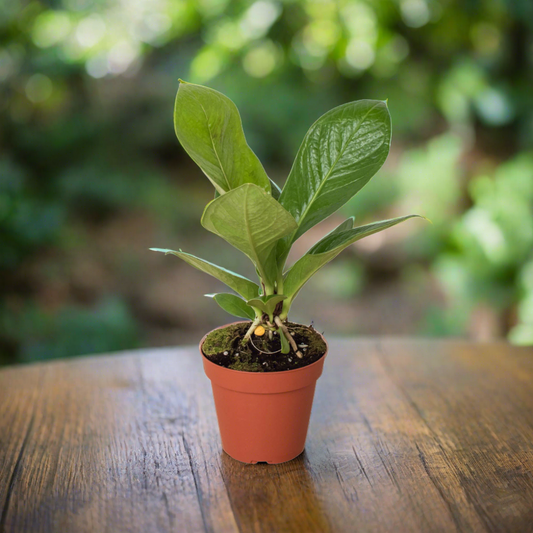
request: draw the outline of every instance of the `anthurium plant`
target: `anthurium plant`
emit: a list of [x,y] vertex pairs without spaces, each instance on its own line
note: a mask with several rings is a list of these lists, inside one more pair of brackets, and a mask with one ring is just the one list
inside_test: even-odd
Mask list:
[[174,119],[176,134],[182,146],[211,182],[215,190],[215,197],[205,208],[200,222],[207,230],[221,237],[248,257],[256,268],[258,283],[229,270],[183,251],[153,248],[152,250],[175,255],[194,267],[220,280],[235,292],[208,295],[229,314],[252,320],[242,342],[249,341],[254,332],[277,334],[281,341],[281,353],[287,354],[292,350],[299,358],[303,355],[287,328],[287,321],[292,304],[307,281],[319,270],[354,242],[417,216],[409,215],[354,227],[354,217],[349,218],[320,240],[292,265],[286,265],[292,244],[308,230],[334,213],[366,185],[381,167],[388,156],[391,140],[391,120],[386,101],[362,100],[346,103],[327,112],[312,125],[303,140],[282,191],[268,176],[259,160],[246,141],[237,107],[228,97],[213,89],[180,80],[175,106]]

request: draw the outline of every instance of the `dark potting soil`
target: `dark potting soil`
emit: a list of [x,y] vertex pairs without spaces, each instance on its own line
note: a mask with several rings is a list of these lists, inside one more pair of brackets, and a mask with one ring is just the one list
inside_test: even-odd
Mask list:
[[303,356],[299,358],[291,348],[288,354],[281,354],[281,343],[277,331],[271,341],[267,332],[261,336],[252,335],[251,342],[244,343],[243,339],[252,322],[242,322],[212,331],[206,338],[202,346],[202,351],[207,358],[217,365],[236,370],[255,372],[270,372],[290,370],[304,367],[317,361],[323,356],[326,350],[326,345],[319,333],[313,327],[289,322],[286,325]]

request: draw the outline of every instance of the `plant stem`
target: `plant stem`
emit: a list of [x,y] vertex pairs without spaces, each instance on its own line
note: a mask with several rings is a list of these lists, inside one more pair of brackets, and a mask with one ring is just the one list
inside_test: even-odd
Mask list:
[[282,310],[279,316],[280,316],[281,320],[283,321],[287,320],[289,310],[290,310],[291,303],[291,299],[287,299],[283,301],[283,305]]
[[277,294],[283,294],[284,283],[283,274],[283,267],[279,268],[276,283]]
[[271,341],[273,338],[273,333],[272,328],[275,326],[269,321],[267,321],[269,338]]
[[290,334],[286,326],[284,325],[279,316],[276,316],[274,320],[275,320],[276,325],[281,329],[281,331],[285,336],[296,354],[298,358],[302,358],[303,356],[301,352],[300,352],[296,343]]
[[254,332],[257,327],[261,322],[262,320],[261,316],[256,316],[250,327],[244,337],[244,341],[249,341],[253,332]]
[[274,286],[267,282],[263,281],[264,291],[264,295],[267,296],[274,294],[275,294],[274,287]]

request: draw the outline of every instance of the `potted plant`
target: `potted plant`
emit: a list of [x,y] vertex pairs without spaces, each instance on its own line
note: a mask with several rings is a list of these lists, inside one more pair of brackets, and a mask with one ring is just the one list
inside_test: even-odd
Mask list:
[[247,256],[255,267],[259,283],[180,250],[156,249],[151,250],[175,255],[194,267],[220,280],[234,292],[208,295],[229,314],[248,320],[224,326],[207,334],[199,344],[205,371],[212,383],[223,448],[230,456],[247,463],[265,462],[278,464],[292,459],[303,452],[316,381],[321,374],[327,349],[326,341],[313,328],[287,321],[294,300],[310,277],[355,241],[418,215],[410,215],[355,227],[353,216],[322,238],[291,266],[285,265],[292,244],[308,230],[334,213],[363,187],[382,166],[389,152],[391,136],[391,121],[386,102],[371,100],[350,102],[333,109],[318,119],[307,132],[282,191],[267,175],[261,163],[246,142],[238,110],[230,99],[213,89],[180,80],[174,111],[175,131],[182,146],[214,185],[215,197],[205,208],[201,222],[206,229],[221,237]]

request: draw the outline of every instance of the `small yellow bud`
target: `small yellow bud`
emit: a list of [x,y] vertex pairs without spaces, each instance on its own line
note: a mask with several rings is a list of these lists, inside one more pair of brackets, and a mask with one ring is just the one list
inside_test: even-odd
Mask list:
[[255,330],[254,332],[256,336],[263,336],[265,333],[265,328],[262,326],[258,326]]

